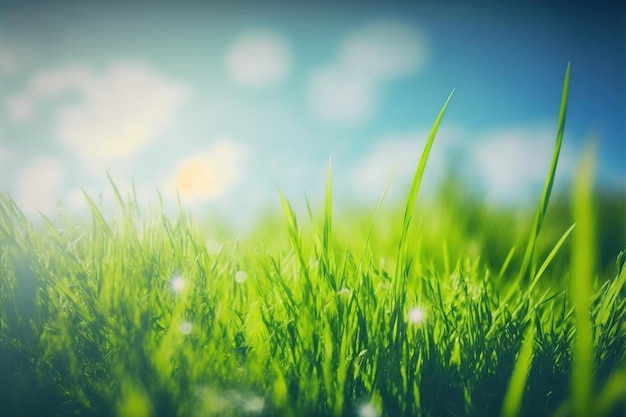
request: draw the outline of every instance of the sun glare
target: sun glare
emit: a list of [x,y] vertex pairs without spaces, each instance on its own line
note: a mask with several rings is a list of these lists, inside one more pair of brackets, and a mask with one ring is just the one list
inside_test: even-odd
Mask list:
[[219,185],[214,173],[207,164],[201,161],[190,161],[181,168],[176,178],[176,185],[182,196],[186,197],[190,197],[198,195],[212,195],[219,191]]

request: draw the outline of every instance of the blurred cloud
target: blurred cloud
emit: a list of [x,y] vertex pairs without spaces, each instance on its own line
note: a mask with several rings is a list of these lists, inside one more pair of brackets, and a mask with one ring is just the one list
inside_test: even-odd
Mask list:
[[330,124],[341,125],[353,125],[358,124],[370,118],[375,108],[376,94],[376,88],[370,81],[352,73],[350,69],[330,66],[316,70],[312,75],[309,84],[310,98],[314,113],[318,119]]
[[27,88],[8,97],[5,103],[10,119],[15,123],[21,123],[30,122],[35,115],[37,105],[45,101],[53,99],[58,97],[62,94],[71,91],[84,89],[92,82],[92,76],[86,65],[74,64],[58,69],[37,72],[32,78]]
[[214,199],[223,195],[244,178],[245,174],[245,163],[249,155],[249,149],[244,145],[229,139],[218,139],[207,148],[190,157],[181,158],[177,164],[177,168],[165,182],[169,185],[165,187],[172,196],[178,191],[182,200],[192,203]]
[[407,135],[388,137],[375,144],[355,167],[351,174],[352,181],[357,192],[362,195],[373,198],[379,197],[383,192],[388,181],[392,178],[391,195],[395,197],[397,185],[409,180],[417,165],[425,141],[422,135]]
[[[58,157],[64,171],[56,194],[49,193],[52,206],[60,196],[71,207],[85,207],[83,188],[96,200],[113,201],[105,169],[126,196],[134,183],[139,200],[157,200],[156,189],[175,207],[177,187],[186,207],[204,217],[212,210],[234,216],[252,215],[269,205],[279,210],[276,187],[294,202],[301,202],[303,190],[312,200],[323,199],[328,157],[331,153],[338,200],[365,197],[377,201],[396,167],[388,196],[405,197],[429,131],[427,116],[453,85],[459,88],[435,142],[426,170],[422,191],[427,195],[449,171],[463,176],[472,188],[496,199],[525,199],[540,194],[551,156],[564,63],[568,61],[583,63],[572,67],[572,99],[566,131],[574,140],[565,140],[557,181],[567,181],[574,153],[589,130],[603,132],[598,144],[598,180],[624,187],[622,128],[618,112],[623,94],[614,87],[620,83],[619,43],[607,22],[581,31],[580,19],[553,20],[557,15],[539,19],[509,7],[505,21],[485,20],[479,31],[470,9],[403,7],[396,10],[367,7],[357,13],[340,5],[267,14],[248,9],[206,14],[174,4],[130,13],[95,8],[53,7],[48,14],[38,8],[16,7],[12,16],[8,8],[0,42],[0,189],[16,196],[18,182],[27,183],[26,167],[40,173],[45,157]],[[57,174],[49,161],[50,182]],[[570,42],[581,35],[586,42]]]
[[147,65],[134,62],[118,62],[112,64],[102,73],[94,72],[84,65],[77,64],[38,73],[31,80],[27,89],[8,98],[6,103],[11,120],[17,123],[26,122],[34,117],[37,105],[43,101],[58,98],[67,93],[78,94],[79,99],[60,107],[57,114],[57,133],[59,141],[77,155],[88,166],[96,162],[131,156],[147,144],[157,139],[174,122],[174,113],[184,102],[189,94],[187,88],[180,84],[167,80]]
[[[9,165],[14,158],[14,151],[0,142],[0,173],[3,178],[8,174],[8,169]],[[2,140],[2,132],[0,126],[0,140]]]
[[[548,173],[555,140],[555,130],[544,126],[512,127],[471,135],[469,131],[453,127],[442,127],[436,138],[428,160],[422,184],[426,191],[434,190],[447,172],[454,167],[455,173],[484,191],[486,198],[492,201],[513,202],[539,193]],[[353,167],[350,174],[351,187],[362,197],[379,198],[393,173],[393,178],[388,194],[390,198],[405,196],[408,185],[412,179],[429,132],[425,131],[381,137]],[[556,185],[561,185],[572,177],[575,168],[576,154],[570,140],[564,138],[557,169]]]
[[[467,149],[473,169],[481,183],[485,185],[488,197],[493,199],[510,201],[532,195],[534,189],[542,186],[548,173],[553,152],[556,133],[553,128],[545,127],[512,127],[483,134]],[[557,167],[557,181],[561,182],[561,178],[571,178],[574,172],[576,156],[568,140],[564,138]]]
[[33,159],[23,166],[17,173],[15,180],[14,197],[20,208],[26,215],[32,218],[36,217],[38,210],[48,215],[54,210],[64,175],[64,169],[60,160],[55,157],[44,156]]
[[[402,133],[386,136],[374,141],[373,145],[360,160],[353,167],[349,175],[353,189],[361,196],[368,198],[379,198],[391,178],[392,182],[387,192],[388,198],[404,197],[407,191],[406,187],[412,180],[429,133],[428,129],[421,131]],[[431,150],[424,175],[423,186],[430,191],[436,183],[443,175],[450,162],[447,155],[458,143],[457,139],[460,135],[458,129],[450,128],[441,128]]]
[[309,78],[309,97],[313,113],[322,121],[336,125],[355,125],[368,120],[374,112],[379,92],[384,83],[415,73],[425,65],[427,54],[426,44],[422,36],[414,26],[392,21],[378,21],[350,34],[345,38],[340,46],[336,60],[330,64],[314,70]]
[[10,97],[6,100],[5,105],[10,120],[14,122],[19,123],[28,121],[32,118],[34,109],[34,100],[29,93],[20,93]]
[[290,69],[291,61],[288,43],[285,38],[278,34],[270,31],[251,31],[245,33],[235,40],[226,57],[226,64],[230,77],[239,84],[250,87],[264,87],[275,86],[285,79]]
[[388,21],[374,23],[359,31],[353,33],[345,39],[340,49],[339,59],[342,66],[349,68],[355,73],[373,81],[383,81],[409,75],[422,68],[426,59],[426,45],[421,35],[414,26]]
[[17,75],[33,63],[35,59],[35,54],[32,48],[21,45],[12,44],[5,41],[0,41],[0,75],[10,77]]

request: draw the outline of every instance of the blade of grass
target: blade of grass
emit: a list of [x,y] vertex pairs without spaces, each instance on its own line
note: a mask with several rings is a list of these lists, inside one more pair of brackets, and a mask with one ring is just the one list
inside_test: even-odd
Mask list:
[[621,403],[624,404],[626,396],[626,369],[622,369],[616,371],[610,378],[599,393],[593,408],[596,414],[595,415],[599,417],[610,415],[611,410],[613,410],[615,406]]
[[327,267],[330,267],[331,257],[331,240],[332,218],[332,158],[330,158],[328,166],[328,172],[326,188],[324,218],[323,229],[323,244],[325,260]]
[[556,244],[552,250],[546,258],[541,266],[535,275],[528,289],[528,292],[531,292],[538,281],[545,271],[552,260],[556,255],[563,244],[574,228],[575,224],[569,227]]
[[613,308],[620,300],[620,295],[626,286],[626,269],[620,268],[617,277],[612,282],[603,298],[596,320],[597,320],[596,325],[600,326],[605,325],[611,314]]
[[373,215],[371,223],[364,241],[363,248],[362,252],[357,265],[357,275],[362,269],[362,265],[368,246],[370,242],[376,220],[382,206],[382,204],[387,193],[392,180],[394,174],[392,173],[380,197]]
[[106,173],[107,177],[110,184],[114,192],[114,196],[116,201],[120,208],[125,208],[125,203],[117,186],[111,176],[107,171]]
[[570,74],[570,64],[568,64],[565,75],[562,93],[557,130],[556,140],[549,171],[534,222],[530,237],[527,245],[522,264],[519,272],[518,281],[525,280],[527,273],[533,254],[537,239],[543,223],[547,209],[553,184],[561,147],[565,124],[569,86]]
[[532,360],[534,336],[535,336],[535,326],[532,320],[529,322],[527,331],[514,368],[504,400],[502,414],[505,417],[517,417],[520,413],[523,395],[526,385],[527,376],[530,370]]
[[111,236],[111,230],[109,225],[95,203],[83,188],[83,194],[90,208],[94,221],[94,230],[100,228],[104,231],[106,236]]
[[573,348],[572,390],[572,402],[574,415],[581,417],[590,415],[590,408],[591,388],[593,384],[593,363],[594,351],[590,312],[590,298],[592,294],[592,278],[595,266],[595,237],[594,214],[592,204],[593,169],[594,153],[591,148],[586,148],[584,156],[574,184],[573,197],[573,203],[574,219],[578,226],[573,238],[572,261],[571,269],[572,271],[570,292],[575,311],[575,322],[576,336]]
[[[574,224],[564,233],[546,258],[534,277],[524,294],[521,298],[522,302],[518,304],[518,307],[513,311],[513,316],[516,316],[522,307],[531,297],[532,292],[537,283],[553,259],[556,255],[563,244],[574,228],[576,224]],[[510,298],[513,292],[520,291],[516,286],[512,286],[507,295],[506,299]]]
[[502,277],[506,271],[512,259],[515,252],[515,246],[513,246],[510,250],[505,259],[498,273],[498,278],[502,278]]
[[454,89],[448,97],[438,115],[432,127],[426,142],[421,156],[412,181],[405,209],[398,249],[398,259],[396,263],[396,277],[400,276],[401,272],[405,269],[406,255],[406,247],[409,228],[411,221],[416,199],[432,145],[434,141],[439,126],[454,92]]
[[309,274],[307,264],[304,258],[302,240],[295,212],[286,197],[279,191],[279,196],[289,235],[297,260],[299,268],[309,281]]

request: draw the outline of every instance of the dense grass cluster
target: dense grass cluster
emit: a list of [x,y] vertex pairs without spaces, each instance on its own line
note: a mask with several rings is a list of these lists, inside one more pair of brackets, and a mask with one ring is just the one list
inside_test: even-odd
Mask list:
[[[405,206],[398,216],[386,216],[380,206],[364,220],[362,212],[341,224],[333,213],[330,168],[325,203],[319,216],[310,208],[304,225],[283,196],[283,233],[268,225],[248,240],[207,244],[207,237],[184,211],[174,220],[164,215],[160,204],[141,211],[132,199],[123,199],[113,184],[119,208],[113,219],[107,221],[90,198],[92,224],[84,226],[63,215],[57,222],[45,218],[43,229],[34,228],[11,199],[0,195],[1,367],[0,413],[4,415],[189,416],[400,416],[581,415],[626,415],[626,275],[623,256],[610,276],[597,275],[595,219],[591,198],[591,159],[583,162],[575,183],[572,207],[575,226],[544,225],[563,131],[569,75],[567,71],[553,161],[533,224],[516,225],[514,216],[480,207],[468,207],[451,197],[429,206],[414,208],[427,157],[448,102],[437,118],[419,164]],[[540,239],[542,230],[556,239]],[[478,232],[467,226],[479,222]]]

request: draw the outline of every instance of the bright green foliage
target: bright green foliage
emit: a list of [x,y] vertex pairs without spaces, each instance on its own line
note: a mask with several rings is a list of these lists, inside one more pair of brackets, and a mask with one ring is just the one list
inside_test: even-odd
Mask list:
[[593,340],[591,322],[589,313],[590,299],[592,292],[592,278],[595,268],[595,236],[591,195],[593,177],[592,172],[593,153],[587,151],[578,175],[574,192],[574,212],[578,227],[574,237],[572,264],[571,295],[575,310],[576,326],[576,339],[574,347],[574,354],[572,390],[572,401],[575,416],[582,417],[590,415],[592,410],[590,406],[591,386],[590,382],[593,378]]
[[[77,224],[62,214],[56,220],[44,218],[42,229],[33,227],[9,198],[0,194],[0,411],[2,415],[174,416],[414,416],[570,415],[592,409],[606,415],[624,415],[626,362],[626,270],[620,257],[616,276],[598,276],[594,268],[594,237],[589,165],[584,163],[576,186],[575,211],[577,226],[535,221],[529,244],[527,215],[496,209],[459,195],[453,183],[447,183],[434,202],[415,203],[429,151],[448,101],[435,121],[404,206],[385,210],[380,202],[373,213],[362,211],[337,212],[332,200],[332,171],[330,163],[322,213],[319,218],[307,201],[308,222],[301,223],[290,202],[281,194],[283,232],[276,231],[276,219],[268,219],[249,239],[224,241],[220,249],[206,243],[214,237],[182,212],[174,220],[164,215],[160,205],[139,211],[134,198],[124,199],[112,183],[118,210],[110,221],[87,195],[92,225]],[[536,272],[514,249],[521,246],[542,262]],[[547,219],[548,185],[540,206],[540,218]],[[538,229],[554,239],[542,242]]]
[[537,239],[541,230],[548,206],[554,181],[558,161],[564,132],[569,89],[570,71],[570,64],[568,64],[563,87],[562,96],[557,129],[557,135],[549,172],[546,179],[543,192],[536,215],[535,220],[527,246],[519,276],[520,280],[525,278],[536,244]]
[[519,354],[504,400],[502,415],[506,417],[514,417],[520,414],[521,402],[526,385],[527,374],[531,367],[532,363],[532,355],[535,332],[533,323],[530,323]]

